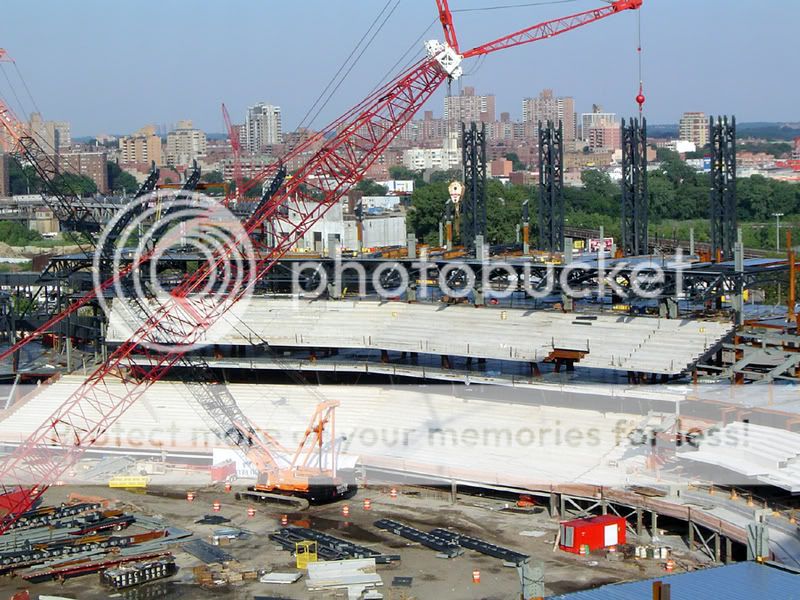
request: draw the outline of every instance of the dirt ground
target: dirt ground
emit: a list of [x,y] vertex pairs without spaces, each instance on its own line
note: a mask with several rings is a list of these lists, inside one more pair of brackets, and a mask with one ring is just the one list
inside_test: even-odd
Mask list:
[[[401,562],[377,567],[384,584],[379,590],[387,600],[404,600],[437,598],[503,600],[519,598],[520,588],[516,569],[504,566],[501,560],[468,550],[454,559],[438,558],[435,552],[373,526],[375,519],[390,518],[424,530],[444,526],[532,556],[532,562],[543,563],[547,595],[560,594],[617,582],[664,575],[662,560],[611,560],[602,555],[579,556],[552,549],[559,522],[541,508],[521,513],[503,500],[461,494],[454,505],[447,495],[423,489],[401,488],[397,499],[390,498],[387,488],[370,487],[348,501],[313,507],[302,513],[288,515],[290,523],[308,526],[389,554],[401,554]],[[293,556],[266,537],[280,526],[281,510],[260,505],[256,517],[247,518],[248,503],[238,501],[220,489],[200,491],[195,502],[100,488],[50,488],[44,500],[48,504],[63,502],[71,491],[117,499],[129,509],[165,519],[169,524],[191,530],[199,537],[209,540],[213,530],[230,525],[253,532],[249,539],[234,541],[224,548],[246,569],[268,569],[282,572],[296,571]],[[180,570],[172,579],[142,586],[122,594],[114,594],[100,585],[98,575],[87,575],[61,583],[29,584],[16,577],[0,578],[0,599],[4,600],[20,589],[29,589],[34,599],[37,593],[89,600],[117,597],[132,600],[151,598],[187,598],[252,599],[256,597],[295,599],[347,597],[341,593],[308,593],[304,579],[290,585],[272,585],[252,582],[206,592],[193,583],[192,567],[203,563],[178,548],[173,548]],[[221,515],[232,519],[230,524],[210,526],[193,523],[205,514],[210,514],[213,500],[222,501]],[[394,576],[414,577],[411,588],[391,587]],[[472,583],[472,570],[480,570],[481,583]],[[367,512],[363,507],[363,498],[371,498],[372,508]],[[351,509],[347,519],[341,514],[344,503]]]

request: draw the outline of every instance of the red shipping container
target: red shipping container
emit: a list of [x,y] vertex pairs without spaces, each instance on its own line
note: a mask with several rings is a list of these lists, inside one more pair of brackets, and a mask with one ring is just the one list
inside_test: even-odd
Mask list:
[[210,466],[211,483],[221,483],[235,479],[237,471],[236,468],[236,463],[232,460],[226,460],[226,461]]
[[624,518],[614,515],[602,515],[595,517],[565,521],[560,524],[560,539],[559,546],[561,550],[578,554],[585,550],[592,551],[626,543],[626,522]]

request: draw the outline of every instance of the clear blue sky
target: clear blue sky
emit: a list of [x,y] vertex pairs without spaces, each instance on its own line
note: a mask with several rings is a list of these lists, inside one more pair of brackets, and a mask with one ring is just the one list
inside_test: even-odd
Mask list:
[[[124,0],[116,2],[105,0],[3,0],[0,44],[14,56],[45,118],[70,120],[74,136],[128,132],[148,123],[168,125],[186,117],[208,132],[224,131],[219,103],[225,101],[236,123],[249,105],[262,100],[282,106],[285,130],[294,128],[384,5],[384,0],[203,0]],[[800,7],[798,0],[646,0],[642,12],[646,113],[651,123],[676,122],[682,111],[698,110],[716,114],[736,114],[740,121],[800,121],[800,80],[795,49]],[[492,55],[475,72],[471,63],[463,83],[497,95],[498,110],[520,117],[522,99],[548,87],[576,98],[578,112],[589,110],[592,102],[623,115],[634,115],[638,81],[636,57],[636,15],[632,10],[553,39]],[[435,18],[435,0],[404,0],[314,125],[325,124],[365,95]],[[541,6],[454,14],[462,47],[466,48],[540,21],[603,5],[601,0],[576,0]],[[453,9],[524,3],[530,0],[449,0]],[[438,23],[432,26],[425,38],[443,37]],[[441,95],[425,107],[442,113]],[[6,80],[0,76],[0,93],[9,98]]]

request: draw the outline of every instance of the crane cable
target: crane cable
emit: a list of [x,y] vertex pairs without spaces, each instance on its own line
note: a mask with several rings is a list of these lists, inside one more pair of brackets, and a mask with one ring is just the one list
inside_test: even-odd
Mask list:
[[[342,64],[304,116],[298,128],[312,125],[344,82],[350,73],[383,28],[388,20],[399,6],[400,0],[395,0],[393,7],[389,10],[393,0],[388,0]],[[323,99],[327,93],[327,98]]]
[[530,2],[526,3],[506,5],[493,6],[469,8],[455,9],[451,10],[452,13],[483,12],[487,11],[511,9],[524,8],[537,6],[554,5],[572,3],[578,0],[548,0],[546,1]]
[[639,91],[636,97],[636,101],[639,107],[639,113],[640,121],[642,120],[643,106],[645,101],[645,97],[643,93],[643,78],[642,55],[642,44],[641,21],[641,9],[637,11],[637,52],[638,64],[639,86]]

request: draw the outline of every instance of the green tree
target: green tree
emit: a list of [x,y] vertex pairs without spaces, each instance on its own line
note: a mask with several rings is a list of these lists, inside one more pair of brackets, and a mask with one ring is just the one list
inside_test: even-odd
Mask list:
[[75,195],[79,197],[83,197],[90,196],[97,193],[97,187],[93,180],[88,177],[82,175],[71,173],[61,173],[54,178],[51,185],[56,190],[65,195]]
[[512,167],[514,171],[521,171],[526,169],[526,165],[520,160],[518,154],[513,152],[505,154],[505,159],[506,159],[512,162]]
[[10,191],[12,195],[21,195],[38,193],[42,187],[42,182],[40,178],[33,167],[29,165],[23,167],[15,160],[9,161],[9,175]]
[[460,169],[451,169],[444,171],[435,171],[430,174],[429,180],[430,184],[442,182],[450,183],[453,181],[463,181],[463,175]]
[[201,181],[208,183],[223,183],[223,172],[216,170],[205,173],[201,175]]
[[363,179],[356,184],[355,189],[356,191],[360,191],[365,196],[384,196],[388,194],[388,187],[377,184],[373,179]]
[[531,197],[532,191],[528,188],[511,184],[503,185],[500,181],[490,178],[487,182],[487,228],[486,241],[493,244],[510,243],[515,242],[517,225],[521,225],[522,217],[522,204],[525,199]]
[[119,165],[115,162],[109,161],[107,164],[107,168],[109,187],[113,192],[123,191],[127,194],[133,194],[138,190],[139,184],[133,175],[121,169]]
[[36,241],[39,241],[43,239],[39,233],[29,229],[18,222],[6,221],[4,220],[0,222],[0,240],[12,246],[24,246]]
[[410,231],[418,238],[429,244],[436,244],[438,240],[438,226],[443,216],[446,203],[449,198],[448,187],[448,182],[443,181],[423,186],[416,187],[412,195],[411,206],[408,215],[408,226]]
[[422,173],[418,171],[414,171],[403,166],[395,166],[389,168],[390,178],[397,180],[408,180],[421,181],[423,180]]

